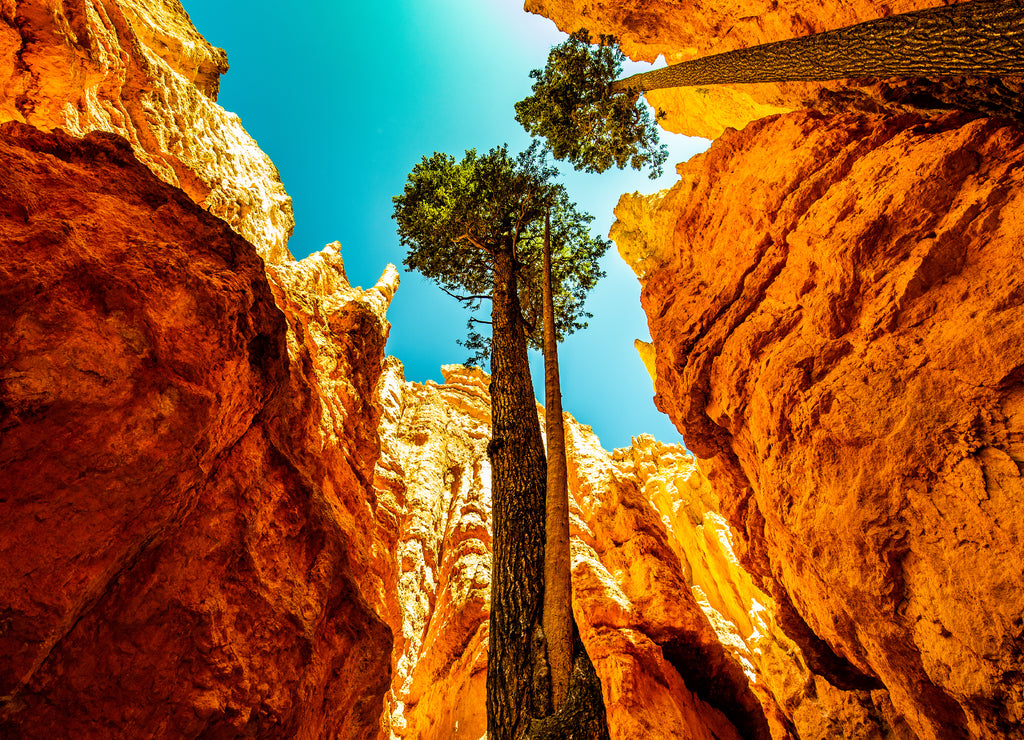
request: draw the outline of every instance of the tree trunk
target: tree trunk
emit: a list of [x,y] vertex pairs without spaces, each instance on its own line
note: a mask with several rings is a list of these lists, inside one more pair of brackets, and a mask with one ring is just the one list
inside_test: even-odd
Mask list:
[[528,363],[526,340],[518,300],[515,262],[511,242],[494,251],[491,360],[492,440],[487,451],[491,455],[493,548],[486,699],[489,740],[519,740],[527,733],[532,716],[546,714],[550,689],[543,671],[543,647],[540,627],[543,586],[545,471],[543,444]]
[[862,77],[923,77],[973,75],[1024,76],[1024,2],[1020,0],[977,0],[877,19],[840,29],[695,59],[615,81],[609,87],[611,92],[716,84],[797,81],[820,81]]
[[553,707],[556,712],[564,705],[573,665],[572,643],[573,629],[571,582],[570,525],[567,483],[567,471],[563,421],[551,281],[550,212],[546,215],[544,240],[543,299],[545,389],[547,456],[547,496],[546,501],[543,624],[550,675]]

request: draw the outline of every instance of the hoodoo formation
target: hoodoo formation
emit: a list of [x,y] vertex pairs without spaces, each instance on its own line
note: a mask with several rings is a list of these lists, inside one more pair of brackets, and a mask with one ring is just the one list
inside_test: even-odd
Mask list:
[[[0,736],[14,738],[483,738],[491,552],[490,378],[478,368],[446,365],[443,384],[406,382],[400,360],[384,354],[398,273],[390,264],[370,290],[350,286],[337,243],[298,262],[288,252],[292,207],[271,161],[215,99],[227,58],[200,37],[177,0],[5,0],[0,3],[0,578]],[[611,235],[639,278],[653,342],[641,348],[655,383],[656,402],[682,432],[687,447],[638,436],[629,447],[606,452],[590,429],[566,413],[574,618],[602,685],[610,735],[617,740],[989,739],[1024,737],[1024,135],[1012,101],[1019,79],[765,84],[651,92],[668,128],[717,138],[707,152],[679,165],[676,185],[655,195],[623,195]],[[527,1],[564,29],[617,34],[630,56],[674,61],[813,32],[937,3],[729,3]]]

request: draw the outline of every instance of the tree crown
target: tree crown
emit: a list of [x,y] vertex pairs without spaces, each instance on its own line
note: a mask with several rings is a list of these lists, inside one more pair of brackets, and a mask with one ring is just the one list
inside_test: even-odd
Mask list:
[[[563,185],[553,181],[558,172],[546,162],[542,148],[535,143],[524,153],[511,157],[506,146],[496,147],[483,156],[469,149],[460,161],[445,152],[423,157],[410,172],[402,194],[392,198],[400,241],[408,250],[403,265],[428,277],[475,312],[493,288],[493,256],[500,250],[509,251],[515,257],[518,275],[518,296],[529,345],[536,348],[542,347],[542,257],[544,213],[551,211],[552,278],[558,340],[586,326],[585,296],[604,274],[597,262],[610,246],[608,240],[591,235],[588,228],[593,217],[576,209]],[[482,321],[471,315],[466,339],[460,343],[474,353],[469,362],[478,362],[489,356],[490,340],[475,329]]]
[[567,159],[576,169],[591,172],[603,172],[613,165],[621,169],[629,166],[638,171],[650,166],[652,179],[660,175],[667,156],[667,148],[659,143],[657,125],[636,89],[613,95],[608,88],[621,72],[624,56],[613,36],[601,35],[596,45],[591,43],[589,32],[582,29],[551,49],[544,69],[531,71],[530,75],[534,80],[532,95],[515,104],[516,119],[530,134],[545,139],[555,159]]

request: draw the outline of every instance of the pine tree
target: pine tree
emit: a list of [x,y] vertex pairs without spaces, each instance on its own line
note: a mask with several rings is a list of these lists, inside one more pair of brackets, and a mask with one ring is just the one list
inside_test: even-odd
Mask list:
[[[491,337],[486,337],[474,328],[485,321],[472,317],[467,345],[479,357],[491,356],[492,438],[488,447],[492,468],[493,551],[487,685],[488,733],[491,740],[518,740],[539,735],[555,718],[537,724],[536,720],[552,715],[551,690],[543,629],[545,480],[545,456],[527,358],[527,346],[540,347],[542,332],[541,252],[543,216],[551,208],[556,229],[565,237],[554,280],[553,298],[559,338],[585,326],[584,297],[602,275],[597,261],[610,244],[589,234],[590,215],[579,213],[562,186],[554,182],[555,170],[545,164],[538,145],[513,158],[503,146],[481,155],[470,149],[460,162],[448,154],[435,153],[414,166],[401,195],[394,197],[394,215],[402,244],[409,249],[404,262],[474,309],[491,299]],[[607,738],[603,702],[596,675],[587,658],[574,678],[572,710],[562,722],[564,737]]]

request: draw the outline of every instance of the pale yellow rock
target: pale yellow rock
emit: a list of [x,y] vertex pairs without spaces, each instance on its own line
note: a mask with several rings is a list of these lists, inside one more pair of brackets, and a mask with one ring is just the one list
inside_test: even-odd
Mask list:
[[671,213],[670,209],[662,207],[666,198],[674,198],[680,187],[647,195],[636,192],[622,195],[615,210],[617,219],[612,225],[609,237],[615,241],[620,255],[632,268],[640,280],[653,271],[671,254],[674,232],[674,221],[665,213]]
[[400,363],[391,358],[378,392],[385,409],[380,428],[382,452],[376,478],[379,491],[390,491],[399,511],[395,551],[389,554],[397,564],[397,610],[387,616],[395,635],[392,684],[382,736],[396,738],[479,738],[486,728],[485,697],[486,643],[490,577],[490,466],[485,450],[491,429],[486,376],[476,368],[445,366],[445,384],[404,382]]
[[656,384],[656,349],[652,343],[644,341],[640,339],[635,339],[634,344],[642,361],[652,380],[652,384]]
[[201,38],[177,0],[82,0],[81,8],[67,0],[5,0],[0,15],[0,121],[19,120],[46,131],[60,127],[79,137],[93,130],[114,133],[128,139],[139,159],[164,181],[181,188],[195,201],[230,224],[234,230],[254,244],[267,263],[291,260],[286,244],[294,225],[291,201],[272,162],[245,131],[237,117],[216,104],[219,76],[227,70],[227,55]]

